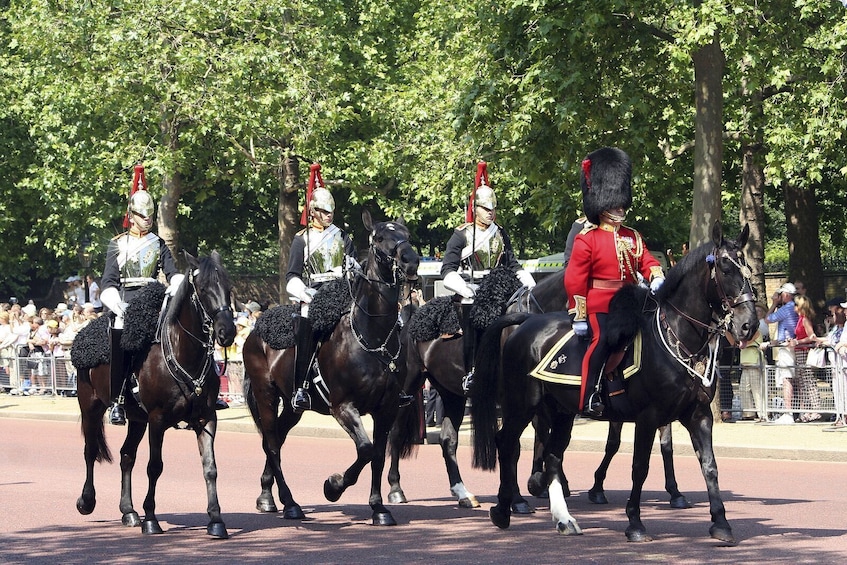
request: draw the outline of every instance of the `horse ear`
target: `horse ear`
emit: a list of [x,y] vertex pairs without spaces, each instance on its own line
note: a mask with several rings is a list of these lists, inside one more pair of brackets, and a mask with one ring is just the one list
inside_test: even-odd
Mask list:
[[210,257],[216,265],[217,264],[221,264],[221,257],[218,251],[216,249],[214,250],[213,250],[210,256]]
[[712,240],[715,246],[720,246],[723,238],[722,233],[722,229],[721,225],[720,220],[715,222],[712,231]]
[[746,245],[749,238],[750,229],[749,224],[745,224],[742,230],[737,239],[737,243],[739,247],[743,249]]
[[404,219],[401,215],[394,220],[394,223],[397,223],[395,224],[406,226],[406,224]]
[[367,231],[372,232],[373,230],[373,224],[371,216],[369,210],[365,209],[362,213],[362,217],[363,223]]
[[198,268],[199,264],[196,258],[186,250],[183,250],[183,254],[187,262],[192,269],[194,269]]

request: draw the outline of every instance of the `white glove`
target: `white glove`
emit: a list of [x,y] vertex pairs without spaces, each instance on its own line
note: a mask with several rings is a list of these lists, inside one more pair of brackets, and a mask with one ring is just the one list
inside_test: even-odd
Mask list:
[[572,328],[574,332],[577,336],[583,337],[588,335],[589,327],[588,323],[585,321],[574,321]]
[[122,301],[119,291],[116,287],[110,287],[103,290],[100,297],[102,303],[113,313],[120,318],[122,318],[126,307],[126,303]]
[[348,271],[363,271],[361,266],[356,259],[350,256],[345,256],[346,264]]
[[652,294],[656,294],[664,282],[664,278],[659,277],[655,277],[650,283],[650,289]]
[[536,282],[530,273],[523,269],[521,269],[516,272],[516,275],[521,284],[531,290],[536,284]]
[[474,297],[475,293],[473,289],[468,285],[457,271],[451,271],[445,275],[443,280],[445,289],[460,295],[464,298],[470,299]]
[[186,276],[178,273],[173,275],[170,280],[170,283],[166,291],[169,296],[173,297],[176,293],[183,281]]
[[309,289],[301,279],[297,277],[294,277],[286,284],[286,290],[290,297],[295,301],[303,302],[307,304],[311,303],[314,292],[310,293],[308,291],[314,289]]
[[330,270],[333,274],[335,276],[339,278],[341,278],[343,274],[342,271],[342,266],[338,265],[340,266],[334,267]]

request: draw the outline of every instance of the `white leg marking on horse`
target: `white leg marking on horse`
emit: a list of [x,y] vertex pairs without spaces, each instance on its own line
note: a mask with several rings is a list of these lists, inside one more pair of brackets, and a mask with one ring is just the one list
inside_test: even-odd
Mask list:
[[548,488],[550,507],[553,522],[557,524],[561,523],[565,524],[576,523],[575,519],[569,513],[563,491],[563,488],[557,477],[553,479]]
[[473,495],[467,490],[462,482],[459,482],[452,486],[450,489],[453,495],[459,500],[472,497]]

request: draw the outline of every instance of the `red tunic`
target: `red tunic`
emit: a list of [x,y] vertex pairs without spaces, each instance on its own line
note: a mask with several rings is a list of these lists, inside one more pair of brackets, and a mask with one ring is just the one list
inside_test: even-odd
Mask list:
[[571,311],[575,308],[574,296],[586,297],[587,314],[608,312],[609,302],[618,288],[595,288],[595,281],[623,281],[634,284],[638,282],[637,272],[649,281],[652,274],[661,273],[660,264],[647,249],[639,233],[631,228],[622,225],[615,234],[611,225],[605,224],[599,227],[590,226],[576,236],[572,254],[566,270],[564,283],[568,296],[568,306]]

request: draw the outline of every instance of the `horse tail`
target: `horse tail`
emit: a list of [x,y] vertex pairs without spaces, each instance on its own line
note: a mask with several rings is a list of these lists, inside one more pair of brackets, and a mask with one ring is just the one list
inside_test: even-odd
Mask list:
[[[84,414],[89,414],[89,416],[82,419],[81,428],[86,441],[86,452],[89,442],[95,446],[95,461],[99,463],[105,462],[109,463],[113,462],[112,456],[105,437],[104,420],[101,413],[100,417],[96,418],[90,417],[90,405],[86,406],[80,406]],[[80,368],[78,374],[78,382],[92,388],[90,373],[91,369],[87,368]]]
[[470,393],[471,399],[471,413],[473,425],[473,467],[485,470],[494,470],[496,463],[497,401],[499,394],[499,380],[501,333],[507,327],[520,324],[533,314],[519,312],[504,315],[493,322],[482,336],[476,353],[474,376]]
[[415,393],[415,400],[410,405],[400,408],[390,438],[392,451],[396,451],[400,458],[405,459],[416,453],[418,445],[418,439],[421,433],[420,390]]

